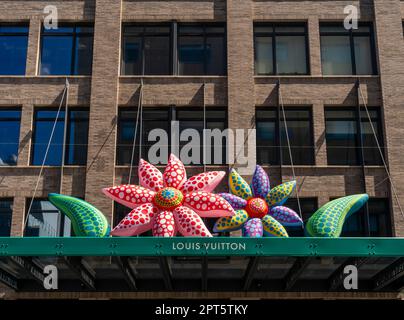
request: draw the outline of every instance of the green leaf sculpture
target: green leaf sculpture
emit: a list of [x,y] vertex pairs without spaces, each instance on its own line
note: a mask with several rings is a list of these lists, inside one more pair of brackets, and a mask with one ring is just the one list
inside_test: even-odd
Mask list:
[[70,196],[53,193],[48,195],[48,197],[50,202],[71,220],[73,229],[76,236],[83,237],[109,237],[110,229],[108,222],[103,213],[86,201]]
[[360,194],[343,197],[333,200],[329,202],[320,208],[311,216],[306,225],[305,229],[306,235],[313,237],[323,237],[338,238],[341,234],[344,223],[346,219],[361,208],[367,201],[369,197],[367,194]]

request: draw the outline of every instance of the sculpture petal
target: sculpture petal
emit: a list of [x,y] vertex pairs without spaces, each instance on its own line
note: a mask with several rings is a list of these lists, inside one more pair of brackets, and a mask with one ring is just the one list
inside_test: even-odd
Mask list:
[[288,237],[288,235],[284,227],[277,221],[274,218],[267,214],[267,215],[262,218],[263,229],[264,231],[264,235],[269,237],[273,236],[280,237]]
[[282,206],[275,206],[269,210],[269,215],[270,215],[284,226],[287,227],[301,227],[303,224],[303,222],[299,215],[293,210],[289,208]]
[[263,235],[263,224],[260,218],[253,218],[249,220],[243,225],[243,235],[247,237],[262,237]]
[[148,203],[140,206],[132,210],[113,230],[111,234],[115,236],[133,236],[138,235],[142,233],[151,229],[153,224],[154,219],[159,210],[152,204]]
[[54,193],[48,194],[48,197],[50,202],[71,220],[73,229],[76,236],[83,237],[105,237],[109,235],[110,229],[108,222],[102,212],[84,200],[69,196]]
[[157,214],[153,223],[153,227],[152,230],[153,236],[158,237],[173,237],[175,234],[175,225],[174,216],[172,212],[168,211],[162,211],[158,213]]
[[246,211],[244,210],[237,210],[233,216],[229,217],[223,217],[217,220],[214,226],[213,231],[214,232],[228,232],[235,231],[241,228],[246,221],[248,220],[248,215]]
[[201,218],[194,211],[189,208],[183,206],[179,206],[174,211],[174,216],[178,230],[181,234],[185,236],[200,237],[213,237],[209,231],[204,224]]
[[119,186],[109,187],[102,190],[105,195],[115,201],[123,205],[132,209],[136,208],[140,205],[147,203],[151,203],[155,194],[155,192],[145,188],[135,185],[121,185]]
[[238,174],[236,170],[232,169],[229,175],[229,185],[231,193],[244,199],[247,200],[253,196],[252,191],[250,187],[246,181]]
[[270,190],[265,199],[269,206],[279,206],[284,204],[290,195],[294,190],[296,186],[296,181],[291,181],[287,182],[277,186]]
[[222,180],[225,175],[225,171],[213,171],[201,173],[190,178],[183,185],[181,190],[186,193],[197,191],[204,191],[209,192],[213,191],[216,187]]
[[244,209],[247,204],[247,201],[239,197],[229,193],[220,193],[219,195],[223,198],[231,205],[234,210]]
[[305,231],[307,235],[314,237],[329,237],[336,238],[340,236],[345,220],[351,215],[360,209],[367,201],[369,197],[367,194],[358,194],[339,198],[329,202],[316,211],[307,222]]
[[253,176],[251,186],[253,194],[256,197],[265,198],[268,193],[270,190],[270,183],[269,178],[267,174],[261,166],[257,165]]
[[162,189],[163,187],[163,176],[161,172],[153,165],[142,159],[140,159],[139,164],[138,172],[139,180],[140,185],[144,187],[154,191],[158,191]]
[[202,217],[217,217],[230,216],[234,215],[234,211],[230,204],[219,195],[207,192],[199,191],[197,192],[188,193],[184,196],[184,200],[183,205],[193,210],[197,213]]
[[181,189],[183,185],[186,181],[187,180],[185,167],[184,166],[182,162],[173,154],[171,154],[167,165],[163,175],[164,185],[166,187],[172,187],[177,189]]

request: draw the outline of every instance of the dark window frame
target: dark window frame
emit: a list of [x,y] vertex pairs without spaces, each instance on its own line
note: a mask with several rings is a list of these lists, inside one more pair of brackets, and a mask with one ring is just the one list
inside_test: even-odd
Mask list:
[[[10,202],[11,204],[11,212],[9,213],[10,223],[10,228],[7,233],[9,235],[4,235],[6,236],[10,236],[11,234],[12,224],[13,218],[14,202],[14,198],[10,197],[6,197],[4,198],[0,198],[0,202]],[[5,213],[1,207],[0,208],[0,215],[4,214]]]
[[[71,111],[88,111],[89,116],[90,118],[90,108],[86,107],[68,107],[66,137],[65,149],[65,153],[64,166],[84,166],[87,164],[69,164],[67,160],[68,160],[70,144],[69,142],[71,118]],[[35,135],[37,128],[37,111],[53,111],[57,112],[59,108],[55,107],[35,107],[33,113],[33,125],[31,142],[30,155],[30,166],[39,166],[42,164],[33,164],[34,156],[35,145],[36,143],[35,139]],[[64,127],[66,114],[66,109],[62,108],[59,112],[65,112],[64,118],[59,118],[56,122],[62,122]],[[88,135],[87,137],[87,151],[86,160],[88,156]],[[88,131],[90,127],[90,120],[88,117]],[[53,167],[58,167],[62,166],[62,159],[60,164]],[[53,122],[55,121],[55,118],[48,118]]]
[[[274,120],[275,126],[275,148],[277,148],[275,163],[262,163],[262,165],[278,165],[287,166],[291,164],[284,163],[285,161],[284,157],[280,156],[282,152],[283,147],[287,147],[287,142],[285,146],[283,140],[281,146],[281,124],[284,122],[282,109],[278,110],[278,107],[260,107],[255,107],[255,120],[256,124],[259,122],[266,122]],[[310,154],[311,154],[310,164],[299,164],[294,161],[293,162],[294,165],[307,165],[312,166],[316,165],[314,133],[314,127],[313,110],[312,106],[285,106],[286,121],[301,120],[301,118],[289,118],[287,115],[287,111],[291,110],[296,111],[308,111],[308,116],[310,135],[312,146],[307,146],[307,148],[311,150]],[[260,118],[257,113],[261,110],[263,111],[267,110],[271,111],[275,113],[275,118]],[[256,153],[258,158],[258,145],[256,145]],[[282,157],[282,164],[281,162]]]
[[[22,114],[22,109],[21,107],[17,107],[11,106],[13,107],[2,107],[0,108],[0,112],[3,111],[16,111],[20,113],[19,122],[19,135],[17,143],[18,144],[17,151],[19,151],[20,145],[21,124]],[[16,121],[15,118],[0,118],[0,124],[4,121]],[[17,153],[17,159],[16,164],[10,165],[7,166],[17,166],[18,164],[18,159],[19,153]],[[0,147],[1,149],[1,145]],[[4,120],[5,119],[7,120]]]
[[[320,49],[321,47],[321,36],[349,36],[350,49],[352,68],[352,75],[363,76],[367,76],[365,75],[357,74],[356,60],[355,55],[355,50],[354,37],[369,37],[370,41],[372,70],[372,73],[369,75],[378,75],[377,61],[376,54],[376,48],[373,23],[371,22],[360,22],[357,27],[369,27],[370,32],[364,32],[356,31],[352,29],[346,30],[338,32],[327,32],[321,31],[321,27],[341,27],[341,23],[335,22],[320,22],[319,28],[320,32]],[[332,75],[325,75],[328,76],[334,76]]]
[[[177,43],[176,51],[177,61],[174,61],[175,67],[177,71],[176,75],[185,76],[227,76],[227,29],[225,24],[220,22],[215,22],[213,23],[178,23],[178,27],[176,37],[176,45]],[[203,68],[204,72],[200,75],[186,75],[179,73],[180,65],[179,55],[180,45],[180,36],[198,36],[203,37],[204,53],[204,61]],[[219,36],[223,37],[223,69],[221,74],[208,75],[207,71],[207,49],[206,51],[207,39],[209,37],[219,37]],[[182,27],[198,27],[203,29],[203,32],[196,32],[182,33],[181,30]],[[223,33],[219,32],[206,32],[206,29],[214,28],[219,27],[223,28]]]
[[[359,128],[363,122],[369,123],[368,117],[363,117],[361,113],[358,118],[358,107],[345,107],[325,106],[324,109],[325,136],[327,157],[327,164],[330,165],[347,166],[358,165],[356,166],[362,165],[361,161],[361,157],[362,157],[360,148],[361,146],[361,138],[360,133],[361,131],[363,136],[362,128],[360,131]],[[340,117],[336,120],[337,119],[331,119],[334,121],[354,121],[356,129],[355,150],[356,160],[355,164],[350,163],[344,164],[334,164],[330,161],[329,157],[327,139],[327,111],[352,111],[356,116],[352,118],[344,117]],[[382,111],[380,107],[367,107],[369,112],[373,111],[377,112],[378,116],[377,127],[377,133],[379,133],[378,140],[380,146],[384,157],[385,156],[384,145],[384,132],[382,122]],[[382,165],[381,163],[377,164],[373,162],[369,164],[366,159],[362,159],[364,166],[378,166]],[[360,110],[362,112],[366,112],[365,110],[361,105]],[[371,117],[372,123],[375,118]]]
[[[172,23],[166,23],[123,23],[122,29],[121,42],[121,66],[120,75],[125,76],[144,76],[149,74],[145,74],[145,54],[144,49],[145,37],[159,37],[163,35],[168,35],[169,39],[169,70],[167,74],[162,74],[160,76],[173,75],[174,66],[173,65],[173,40],[175,36],[173,30]],[[141,74],[125,74],[125,52],[124,48],[126,36],[135,36],[141,38]],[[168,27],[169,29],[168,34],[162,33],[147,33],[145,29],[149,27]],[[143,31],[139,33],[127,33],[126,29],[132,27],[138,27],[143,29]]]
[[[254,49],[254,72],[256,76],[264,76],[285,75],[302,76],[306,76],[311,74],[310,58],[310,51],[307,22],[293,22],[289,23],[283,22],[278,23],[272,22],[255,22],[253,27],[254,29],[253,33]],[[304,36],[305,38],[306,69],[306,73],[299,74],[293,73],[286,73],[278,74],[278,70],[276,55],[276,40],[277,36]],[[256,46],[257,48],[256,37],[271,37],[272,41],[273,73],[258,73],[256,69],[255,64],[257,58],[256,53],[257,55]],[[276,29],[278,27],[304,27],[304,32],[277,32]],[[272,32],[257,32],[256,29],[258,27],[272,27]]]
[[[11,22],[0,22],[0,27],[15,27],[26,28],[26,31],[22,32],[1,32],[0,30],[0,37],[5,36],[12,36],[14,37],[21,36],[27,37],[27,44],[26,51],[27,49],[25,60],[25,68],[23,73],[21,74],[10,74],[10,76],[24,76],[26,75],[27,57],[28,53],[29,37],[29,31],[30,25],[29,27],[29,22],[19,22],[15,23]],[[3,75],[6,76],[8,75]]]
[[[42,69],[43,40],[44,36],[58,37],[59,36],[71,36],[73,45],[72,44],[70,67],[70,73],[65,76],[91,76],[92,72],[94,52],[94,23],[63,23],[58,26],[60,28],[73,28],[73,32],[59,32],[51,31],[54,29],[48,30],[42,24],[40,38],[39,62],[38,67],[38,71],[39,75],[44,76],[52,76],[52,74],[48,75],[42,75],[41,71]],[[90,73],[88,74],[75,74],[74,70],[76,61],[77,58],[75,54],[76,50],[76,42],[78,35],[81,37],[92,38],[92,46],[91,53],[92,51]],[[93,32],[77,32],[77,28],[92,28]]]

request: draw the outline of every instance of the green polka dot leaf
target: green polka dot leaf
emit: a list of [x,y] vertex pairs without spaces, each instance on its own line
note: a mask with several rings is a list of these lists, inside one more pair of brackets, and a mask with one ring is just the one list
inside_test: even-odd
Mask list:
[[49,201],[71,220],[73,229],[76,236],[81,237],[105,237],[109,236],[110,228],[107,220],[100,210],[85,201],[74,197],[53,193],[48,195]]
[[369,198],[367,194],[358,194],[339,198],[329,202],[316,211],[310,218],[307,223],[305,229],[306,235],[313,237],[321,237],[338,238],[341,234],[344,223],[348,217],[356,212],[366,203]]

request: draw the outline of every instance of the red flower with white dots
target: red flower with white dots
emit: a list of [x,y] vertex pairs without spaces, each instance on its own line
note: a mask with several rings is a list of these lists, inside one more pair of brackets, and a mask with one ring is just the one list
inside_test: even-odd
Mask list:
[[142,159],[140,160],[138,172],[140,185],[122,185],[103,189],[104,194],[121,204],[133,209],[110,233],[116,236],[135,236],[151,229],[154,236],[172,237],[176,235],[177,231],[184,236],[207,237],[212,236],[200,217],[219,217],[234,216],[234,211],[231,205],[224,199],[218,195],[211,193],[221,181],[226,173],[222,171],[217,171],[202,173],[187,179],[184,164],[172,153],[166,168],[163,174],[153,165]]

